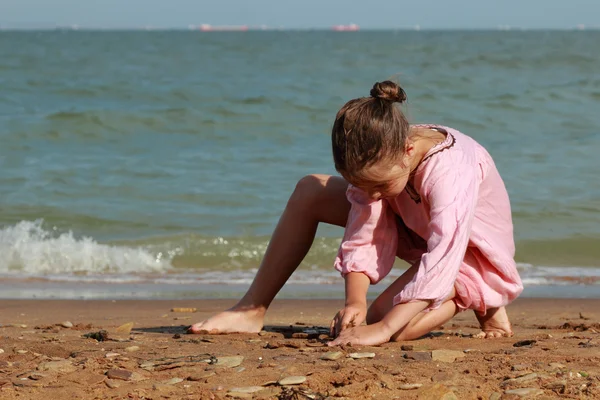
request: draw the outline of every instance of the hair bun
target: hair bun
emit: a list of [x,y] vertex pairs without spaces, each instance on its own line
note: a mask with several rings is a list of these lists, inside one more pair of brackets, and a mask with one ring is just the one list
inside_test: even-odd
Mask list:
[[389,81],[376,82],[370,92],[371,96],[378,99],[401,103],[405,102],[407,98],[405,91],[396,83],[388,80]]

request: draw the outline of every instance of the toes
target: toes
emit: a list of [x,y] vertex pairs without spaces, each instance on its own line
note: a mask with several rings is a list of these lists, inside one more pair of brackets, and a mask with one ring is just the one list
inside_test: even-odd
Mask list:
[[485,332],[482,331],[478,333],[473,335],[472,337],[478,339],[482,339],[486,337],[487,336]]

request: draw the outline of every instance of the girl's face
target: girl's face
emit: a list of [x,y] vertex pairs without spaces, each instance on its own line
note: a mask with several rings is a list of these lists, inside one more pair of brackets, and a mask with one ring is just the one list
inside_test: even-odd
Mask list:
[[374,200],[393,198],[399,195],[404,189],[410,177],[410,168],[401,161],[391,162],[384,162],[382,161],[362,171],[360,179],[353,179],[349,180],[354,186],[364,191]]

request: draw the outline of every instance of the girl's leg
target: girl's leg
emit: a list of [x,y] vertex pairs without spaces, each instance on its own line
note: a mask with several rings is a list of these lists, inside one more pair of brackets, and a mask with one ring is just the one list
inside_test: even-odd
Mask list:
[[340,177],[321,175],[310,175],[300,180],[290,198],[274,232],[256,276],[247,292],[235,306],[206,320],[191,326],[189,331],[193,333],[207,332],[257,332],[262,329],[264,316],[268,307],[274,298],[304,258],[312,245],[319,222],[323,222],[344,227],[350,210],[350,205],[346,197],[347,182]]
[[[437,309],[426,313],[424,312],[417,315],[402,329],[392,336],[391,341],[400,341],[416,339],[428,333],[432,330],[444,324],[456,315],[460,311],[452,299],[456,296],[454,289],[444,303]],[[367,315],[367,324],[372,324],[381,320],[393,307],[393,299],[406,285],[412,278],[417,271],[419,264],[416,264],[411,267],[381,294],[378,297],[369,308]]]

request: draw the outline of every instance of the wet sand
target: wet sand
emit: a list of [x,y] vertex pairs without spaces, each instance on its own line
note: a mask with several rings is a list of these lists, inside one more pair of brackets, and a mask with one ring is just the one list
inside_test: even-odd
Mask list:
[[[121,301],[3,300],[0,306],[0,399],[214,399],[237,398],[275,399],[441,399],[600,398],[600,299],[519,299],[508,308],[515,332],[514,338],[475,339],[468,336],[479,331],[472,312],[463,313],[428,337],[411,342],[389,343],[378,347],[330,348],[325,346],[329,321],[343,304],[341,300],[276,300],[267,314],[265,330],[259,334],[235,334],[214,336],[185,334],[186,327],[234,304],[234,300]],[[195,308],[196,312],[172,312],[180,307]]]

